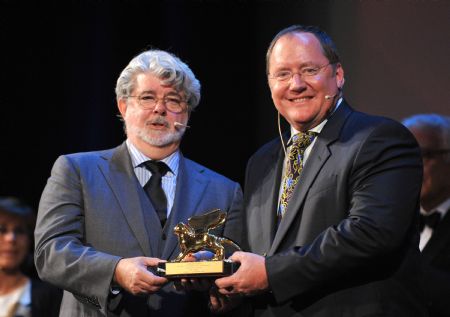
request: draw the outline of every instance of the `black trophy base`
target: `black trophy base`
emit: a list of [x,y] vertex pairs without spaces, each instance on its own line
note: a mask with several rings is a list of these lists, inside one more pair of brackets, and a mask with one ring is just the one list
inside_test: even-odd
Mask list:
[[226,260],[219,261],[208,261],[186,262],[161,262],[159,263],[156,271],[157,275],[170,279],[191,278],[199,278],[212,277],[217,278],[233,274],[239,268],[239,263]]

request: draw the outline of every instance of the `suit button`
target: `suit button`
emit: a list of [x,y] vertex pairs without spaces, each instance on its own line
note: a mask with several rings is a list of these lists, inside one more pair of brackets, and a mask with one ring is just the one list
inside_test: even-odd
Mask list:
[[161,237],[164,242],[166,239],[166,235],[164,232]]

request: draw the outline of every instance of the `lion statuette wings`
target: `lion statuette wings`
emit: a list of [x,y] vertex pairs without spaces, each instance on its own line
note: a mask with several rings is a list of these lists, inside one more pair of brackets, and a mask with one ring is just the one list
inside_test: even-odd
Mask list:
[[224,260],[224,244],[230,245],[237,250],[241,250],[239,246],[229,239],[222,237],[218,237],[209,233],[209,230],[216,228],[224,224],[226,219],[226,212],[224,212],[219,209],[214,209],[204,214],[190,217],[187,224],[180,222],[174,228],[174,232],[178,237],[179,244],[181,251],[174,262],[182,261],[188,254],[204,250],[211,250],[214,254],[213,260]]

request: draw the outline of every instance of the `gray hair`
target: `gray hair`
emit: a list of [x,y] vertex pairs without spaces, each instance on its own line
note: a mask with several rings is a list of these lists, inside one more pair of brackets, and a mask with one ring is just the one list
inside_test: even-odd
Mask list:
[[189,112],[193,110],[200,102],[200,91],[201,87],[200,83],[196,78],[194,74],[188,66],[173,54],[160,50],[148,50],[134,57],[121,73],[117,81],[115,90],[117,100],[123,99],[131,95],[136,86],[136,75],[143,73],[149,73],[161,79],[165,85],[173,86],[176,90],[185,94]]
[[[433,113],[427,114],[417,114],[406,118],[402,120],[402,124],[408,128],[414,128],[425,129],[431,131],[435,133],[439,136],[439,140],[441,149],[450,149],[450,117]],[[450,162],[450,154],[446,154],[445,158],[447,162]]]

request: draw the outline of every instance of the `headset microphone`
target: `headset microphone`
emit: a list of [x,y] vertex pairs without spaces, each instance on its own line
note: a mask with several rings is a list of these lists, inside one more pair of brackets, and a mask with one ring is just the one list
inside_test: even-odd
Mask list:
[[331,100],[331,99],[336,97],[337,95],[341,93],[342,89],[342,86],[344,82],[344,79],[343,79],[340,84],[339,84],[337,88],[338,88],[338,93],[331,95],[325,95],[324,99],[325,98],[327,100]]
[[279,112],[277,112],[278,116],[278,130],[281,142],[281,143],[285,156],[287,156],[287,152],[285,143],[284,142],[281,130],[281,126],[280,117],[281,117]]
[[191,126],[184,124],[183,124],[179,122],[174,122],[174,126],[177,127],[191,128],[189,127]]

